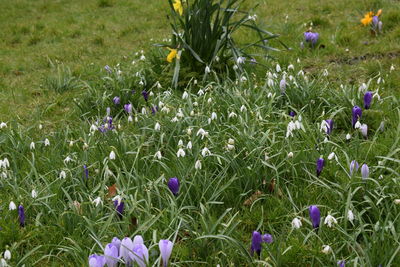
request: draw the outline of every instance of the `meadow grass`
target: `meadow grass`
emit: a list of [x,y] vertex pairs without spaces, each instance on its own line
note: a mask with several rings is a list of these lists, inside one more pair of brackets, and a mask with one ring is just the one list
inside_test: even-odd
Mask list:
[[[272,54],[267,67],[234,79],[213,79],[204,84],[192,82],[183,90],[170,90],[168,83],[153,87],[148,102],[143,99],[136,72],[146,71],[149,62],[140,60],[142,48],[147,59],[151,44],[169,37],[165,1],[100,1],[20,1],[0,3],[4,15],[0,21],[3,28],[1,42],[1,121],[7,121],[7,127],[0,128],[0,160],[8,159],[10,167],[2,161],[0,184],[0,252],[8,248],[12,253],[11,266],[85,266],[90,253],[101,254],[105,245],[114,237],[142,235],[150,251],[150,266],[161,264],[157,246],[159,239],[171,239],[175,244],[170,262],[176,266],[330,266],[342,259],[355,266],[398,266],[400,262],[399,231],[399,207],[394,200],[400,198],[399,179],[400,106],[399,73],[400,7],[393,1],[363,1],[359,3],[344,1],[296,1],[289,4],[282,1],[247,1],[245,5],[249,9],[257,3],[258,22],[272,32],[281,34],[281,40],[292,49]],[[363,106],[363,96],[367,88],[359,87],[365,82],[370,90],[376,92],[371,109],[363,111],[361,122],[368,125],[368,138],[351,126],[351,110],[354,105]],[[358,23],[364,12],[383,8],[384,33],[375,38]],[[300,49],[299,44],[307,27],[302,24],[311,22],[320,35],[323,49]],[[260,258],[250,255],[251,234],[255,230],[273,235],[274,243],[264,244]],[[121,218],[115,213],[110,188],[114,183],[126,206]],[[309,205],[319,205],[322,217],[319,232],[313,230],[308,212]],[[350,173],[349,166],[352,159],[369,166],[369,177],[362,180],[360,170]],[[26,227],[19,227],[17,210],[9,210],[10,201],[25,206]],[[182,184],[176,197],[168,189],[167,180],[177,176]],[[101,133],[98,129],[106,125],[106,107],[111,107],[114,128]],[[321,121],[333,118],[335,127],[329,136],[321,130]],[[319,157],[326,159],[322,175],[316,176],[316,162]],[[136,104],[130,118],[122,106],[132,100]],[[329,213],[339,222],[331,228],[323,223]],[[296,122],[300,127],[287,136],[289,122]],[[286,93],[282,94],[279,83],[285,75],[287,83]],[[295,230],[291,224],[294,217],[301,220],[303,226]],[[237,39],[244,44],[249,36],[242,31]],[[332,253],[321,253],[323,245],[330,245]],[[123,101],[116,106],[111,100],[119,95]],[[106,64],[113,68],[110,74],[103,69]],[[354,221],[348,219],[348,210],[354,213]],[[178,157],[179,148],[185,152],[185,157]],[[93,202],[98,196],[102,202],[98,206]],[[288,115],[290,111],[297,112],[295,118]],[[111,160],[110,151],[115,152],[116,158]],[[151,109],[158,105],[158,111],[153,114]],[[85,174],[84,164],[88,169],[88,178]],[[275,68],[278,62],[282,70]]]

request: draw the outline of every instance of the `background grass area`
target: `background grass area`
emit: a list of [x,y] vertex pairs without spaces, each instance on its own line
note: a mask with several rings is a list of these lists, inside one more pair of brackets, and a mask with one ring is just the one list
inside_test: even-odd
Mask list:
[[[24,120],[46,120],[61,122],[72,113],[68,104],[75,97],[79,97],[79,90],[71,90],[64,95],[55,94],[47,82],[48,77],[57,72],[57,64],[61,63],[70,68],[72,76],[83,80],[97,79],[99,71],[107,64],[112,65],[131,59],[134,53],[141,49],[148,49],[152,43],[169,36],[169,30],[167,17],[168,9],[166,1],[159,0],[145,1],[132,0],[46,1],[16,0],[18,1],[1,1],[0,36],[0,88],[1,92],[0,109],[2,120],[17,118]],[[249,9],[259,4],[255,12],[258,16],[258,22],[272,32],[280,34],[282,39],[293,50],[273,54],[282,64],[293,62],[300,57],[305,70],[311,72],[323,68],[328,68],[334,84],[346,83],[357,84],[388,69],[392,64],[399,65],[400,59],[400,7],[397,1],[383,0],[348,1],[342,0],[310,1],[306,0],[292,1],[262,1],[248,0],[243,7]],[[376,38],[371,36],[368,29],[361,26],[359,20],[366,11],[383,8],[384,34]],[[299,44],[303,38],[302,33],[309,28],[303,25],[310,22],[314,25],[313,29],[320,33],[321,41],[325,48],[313,50],[299,50]],[[388,80],[384,89],[399,95],[398,86],[400,79],[397,73]],[[239,40],[245,41],[247,36],[241,34]]]

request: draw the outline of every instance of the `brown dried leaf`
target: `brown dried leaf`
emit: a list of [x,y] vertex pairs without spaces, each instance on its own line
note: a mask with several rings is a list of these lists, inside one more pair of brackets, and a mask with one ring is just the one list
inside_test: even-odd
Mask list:
[[262,194],[262,192],[258,190],[247,199],[244,201],[243,205],[245,206],[249,206],[255,202]]
[[117,189],[116,184],[112,184],[114,185],[108,187],[108,197],[111,198],[115,196],[117,192]]

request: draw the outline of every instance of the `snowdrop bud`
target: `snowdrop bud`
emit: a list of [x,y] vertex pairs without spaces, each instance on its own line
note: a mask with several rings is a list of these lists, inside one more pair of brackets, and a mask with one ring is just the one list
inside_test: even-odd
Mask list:
[[346,134],[346,140],[350,140],[351,139],[351,135],[349,134],[350,133]]
[[15,203],[12,201],[9,203],[9,210],[16,210],[16,208],[17,208]]
[[288,158],[293,158],[294,155],[293,152],[289,152],[287,155]]
[[281,72],[281,68],[279,64],[277,64],[276,67],[276,72],[279,72],[277,73]]
[[32,142],[30,144],[30,149],[33,150],[35,149],[35,144],[36,143]]
[[351,222],[353,222],[354,218],[354,215],[352,211],[350,210],[348,210],[347,215],[347,219]]
[[181,148],[180,148],[177,153],[177,157],[179,158],[180,157],[185,157],[185,155],[186,155],[184,150]]
[[328,160],[333,160],[331,159],[336,158],[336,156],[334,152],[331,152],[328,157]]
[[207,66],[205,68],[205,73],[207,74],[211,72],[210,68],[211,67]]
[[190,128],[187,129],[187,134],[190,135],[192,134],[192,129]]
[[161,125],[157,122],[155,125],[154,130],[156,131],[160,131]]
[[161,151],[157,151],[154,156],[156,158],[159,160],[161,160],[162,156]]
[[116,157],[116,155],[114,151],[111,151],[109,155],[109,159],[112,160],[114,160]]
[[69,145],[71,148],[74,144],[75,143],[71,140],[69,143]]
[[295,217],[292,221],[292,228],[295,229],[299,229],[302,225],[302,223],[300,219],[296,218]]
[[211,120],[216,120],[217,118],[217,114],[214,112],[212,112],[211,116]]
[[128,122],[133,122],[133,119],[131,115],[129,115],[128,118]]
[[31,193],[32,198],[37,198],[38,195],[36,191],[33,189]]
[[322,253],[327,254],[331,253],[332,251],[331,247],[328,245],[323,245],[323,248]]
[[195,164],[195,169],[198,170],[202,168],[202,164],[200,160],[197,160]]

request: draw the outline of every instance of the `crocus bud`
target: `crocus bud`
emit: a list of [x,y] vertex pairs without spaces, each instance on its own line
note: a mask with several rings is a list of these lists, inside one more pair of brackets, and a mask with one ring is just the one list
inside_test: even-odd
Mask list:
[[116,237],[114,237],[111,242],[111,244],[112,244],[117,247],[118,251],[120,250],[121,242],[122,241],[118,238]]
[[326,133],[329,135],[330,135],[333,129],[333,120],[331,119],[327,119],[326,121],[325,119],[327,129]]
[[128,103],[130,104],[126,104],[124,105],[124,109],[127,113],[131,114],[132,112],[132,104]]
[[124,209],[124,203],[123,201],[115,200],[114,201],[114,206],[116,210],[119,217],[122,218],[123,213]]
[[171,241],[167,240],[161,240],[159,241],[159,245],[160,253],[162,258],[163,264],[164,267],[166,267],[168,266],[168,262],[172,252],[173,247],[173,243]]
[[280,89],[282,94],[285,94],[286,90],[286,84],[287,86],[286,81],[287,80],[283,79],[280,81]]
[[359,129],[365,139],[366,138],[368,137],[368,125],[366,124],[361,124],[360,128]]
[[345,260],[342,260],[337,262],[338,266],[339,267],[345,267]]
[[354,128],[357,121],[361,118],[362,114],[362,109],[360,107],[356,106],[354,106],[352,110],[352,124],[353,128]]
[[21,205],[19,205],[18,212],[19,222],[21,227],[24,227],[25,225],[25,216],[24,207]]
[[367,91],[364,96],[364,107],[365,109],[369,109],[371,105],[371,100],[372,102],[373,95],[371,91]]
[[83,165],[85,178],[88,179],[89,178],[89,174],[88,167],[85,165]]
[[106,261],[105,257],[100,255],[94,254],[89,256],[89,267],[103,267],[105,265]]
[[350,175],[353,175],[354,170],[357,171],[359,167],[359,165],[357,161],[353,160],[350,164]]
[[317,161],[316,166],[317,175],[318,177],[321,173],[323,169],[324,165],[324,160],[323,158],[319,158]]
[[320,215],[320,211],[318,207],[314,205],[313,205],[309,207],[309,213],[312,224],[314,229],[318,229],[320,224],[320,220],[321,216]]
[[264,234],[263,236],[262,234],[262,241],[266,243],[270,244],[273,242],[273,238],[272,235],[268,234]]
[[170,178],[168,182],[168,186],[170,190],[175,196],[177,195],[179,191],[180,185],[179,181],[177,177],[172,177],[174,178]]
[[115,105],[119,105],[120,103],[120,97],[116,96],[113,98],[113,101]]
[[126,265],[128,266],[132,260],[131,261],[131,256],[133,259],[133,253],[132,253],[134,245],[132,241],[129,237],[125,237],[121,242],[119,256],[123,258]]
[[105,260],[108,267],[115,267],[118,265],[118,261],[119,253],[118,248],[112,243],[110,243],[106,245],[104,251]]
[[146,267],[147,265],[149,256],[147,247],[143,244],[135,244],[134,242],[133,253],[133,260],[141,267]]
[[294,117],[296,116],[296,112],[294,111],[290,111],[289,114],[289,116]]
[[369,177],[369,166],[368,168],[367,164],[363,164],[361,168],[361,174],[363,179],[365,179]]
[[252,256],[255,251],[260,257],[261,251],[262,237],[260,233],[256,231],[254,231],[252,235],[251,252]]
[[143,90],[142,93],[142,95],[145,101],[147,102],[149,97],[149,93],[145,90]]

